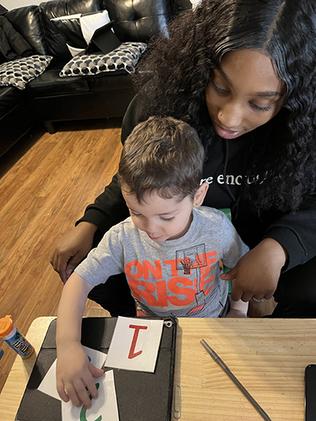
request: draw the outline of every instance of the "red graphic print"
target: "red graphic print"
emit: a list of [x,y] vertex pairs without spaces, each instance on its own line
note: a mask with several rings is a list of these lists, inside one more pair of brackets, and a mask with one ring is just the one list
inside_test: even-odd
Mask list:
[[189,256],[186,256],[182,259],[180,259],[180,262],[183,266],[184,274],[190,274],[191,272],[192,261],[191,260]]
[[157,260],[153,261],[145,260],[141,261],[135,260],[128,262],[125,266],[124,270],[134,297],[148,307],[159,308],[178,307],[180,308],[192,306],[198,310],[204,306],[204,298],[213,291],[215,278],[218,271],[218,256],[216,251],[210,251],[201,253],[187,252],[189,249],[177,252],[177,256],[175,259]]

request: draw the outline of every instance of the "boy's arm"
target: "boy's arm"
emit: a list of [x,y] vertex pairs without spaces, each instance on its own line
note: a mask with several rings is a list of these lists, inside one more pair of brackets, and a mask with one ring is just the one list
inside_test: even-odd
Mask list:
[[95,384],[95,377],[99,377],[103,374],[102,370],[95,367],[88,361],[87,356],[81,344],[81,327],[82,317],[87,296],[91,288],[78,274],[73,273],[64,287],[58,310],[56,341],[57,347],[57,389],[60,396],[64,401],[71,400],[74,405],[85,404],[83,405],[90,408],[91,404],[89,395],[93,397],[97,397],[97,390]]

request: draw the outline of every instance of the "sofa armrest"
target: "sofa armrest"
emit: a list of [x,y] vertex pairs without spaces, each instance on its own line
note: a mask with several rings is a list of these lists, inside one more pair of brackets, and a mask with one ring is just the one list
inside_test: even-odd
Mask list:
[[187,10],[192,8],[192,5],[190,0],[172,0],[172,5],[173,13],[175,16]]

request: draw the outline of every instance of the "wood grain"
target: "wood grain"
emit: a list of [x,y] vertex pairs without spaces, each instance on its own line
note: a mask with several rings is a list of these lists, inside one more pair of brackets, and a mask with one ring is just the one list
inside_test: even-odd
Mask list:
[[269,415],[273,421],[304,421],[304,370],[306,365],[316,361],[316,319],[265,319],[180,319],[180,325],[177,344],[177,380],[181,386],[181,421],[233,421],[237,420],[246,421],[263,420],[227,375],[213,360],[199,342],[203,337],[224,361],[239,380]]
[[[57,132],[53,135],[46,133],[36,142],[8,169],[5,155],[0,162],[0,171],[3,175],[0,180],[0,197],[1,201],[0,218],[1,223],[0,240],[0,315],[11,314],[20,332],[25,333],[34,319],[42,315],[55,315],[62,287],[60,279],[49,264],[50,256],[57,239],[73,225],[74,221],[80,217],[86,205],[92,201],[104,188],[116,171],[121,150],[120,139],[120,129],[105,128],[105,129]],[[4,343],[5,354],[0,363],[0,390],[1,390],[16,355]],[[94,304],[89,306],[90,314],[106,314]]]
[[[260,416],[223,371],[206,352],[200,344],[202,337],[212,346],[242,383],[269,415],[273,421],[304,421],[304,367],[310,363],[316,361],[316,320],[280,319],[208,319],[180,318],[177,339],[177,354],[175,372],[175,383],[180,385],[181,393],[176,404],[180,409],[182,421],[262,421]],[[35,360],[35,355],[26,361],[17,358],[0,397],[0,413],[2,421],[13,421],[27,381]],[[41,317],[33,321],[27,336],[38,351],[52,317]]]

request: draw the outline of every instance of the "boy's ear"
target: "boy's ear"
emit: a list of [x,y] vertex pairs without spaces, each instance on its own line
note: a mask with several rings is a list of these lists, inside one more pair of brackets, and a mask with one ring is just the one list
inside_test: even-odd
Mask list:
[[197,207],[202,205],[203,202],[209,187],[208,183],[204,182],[200,185],[194,196],[193,205]]

